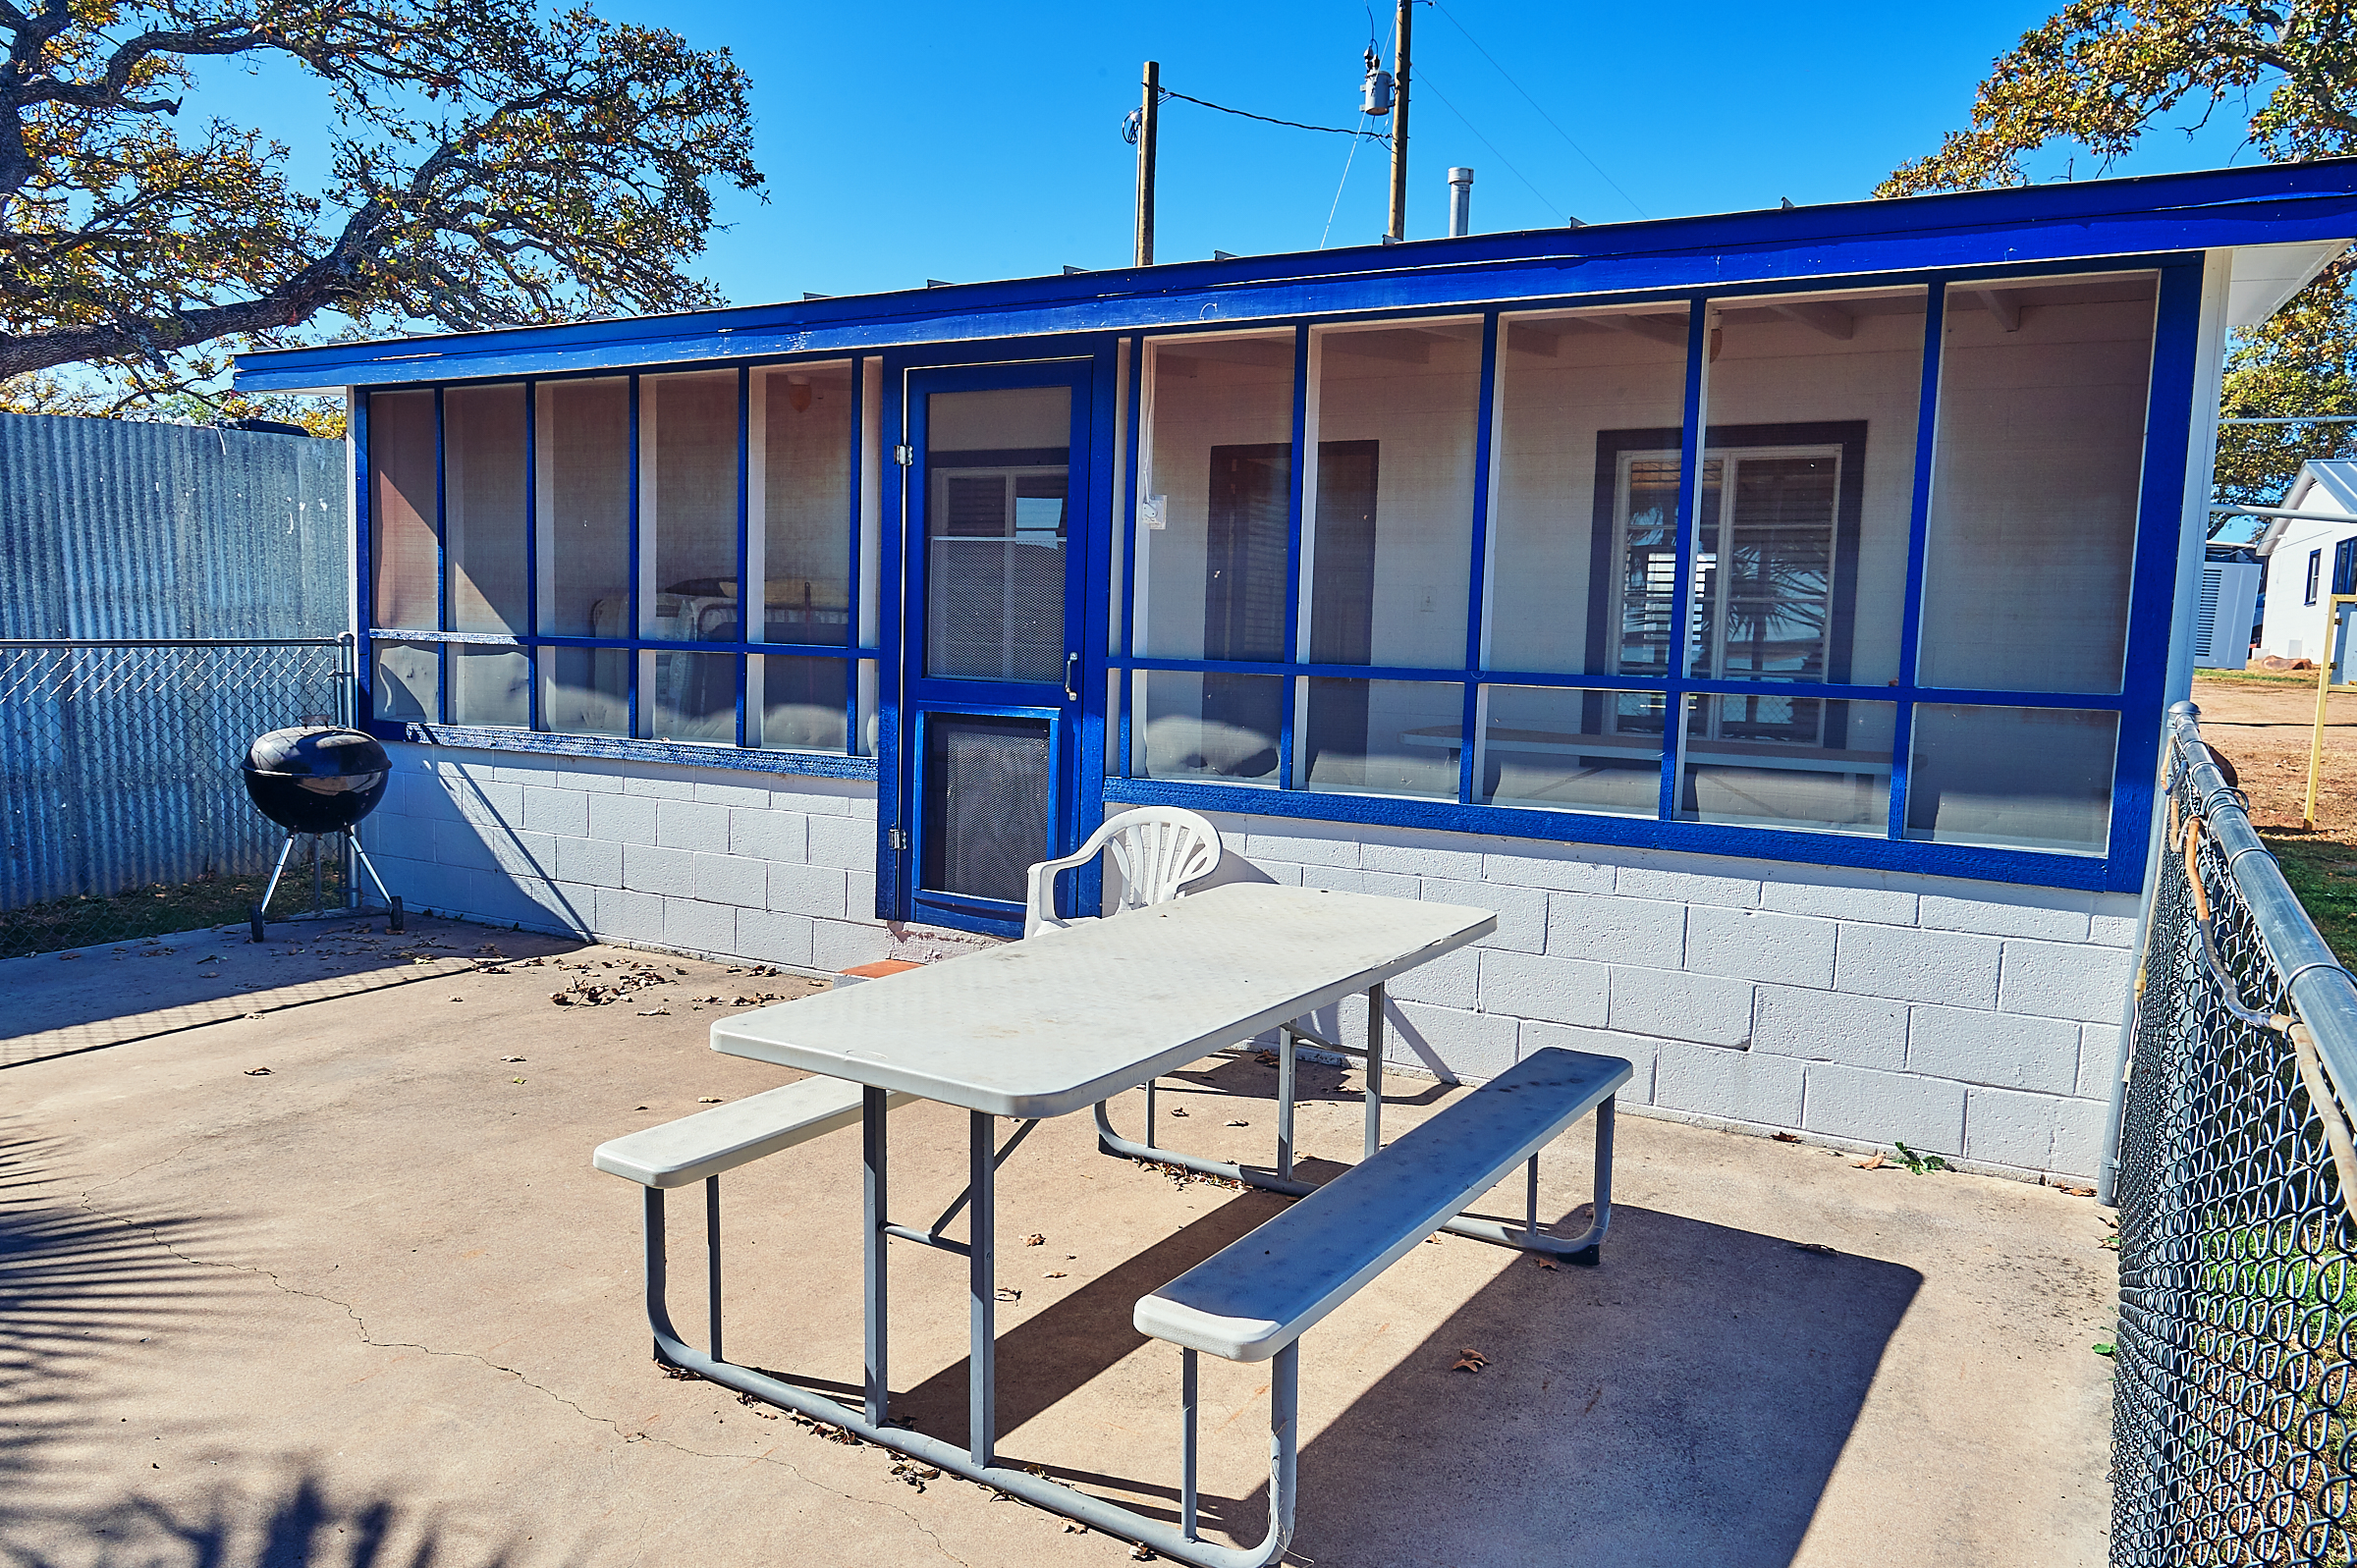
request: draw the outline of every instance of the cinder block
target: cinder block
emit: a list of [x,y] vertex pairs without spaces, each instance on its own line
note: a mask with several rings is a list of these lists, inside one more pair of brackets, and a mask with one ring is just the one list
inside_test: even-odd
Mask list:
[[666,897],[663,902],[663,944],[690,951],[719,955],[735,955],[738,951],[735,918],[737,910],[731,906],[708,903],[696,899]]
[[1833,984],[1836,925],[1829,920],[1711,905],[1695,905],[1687,912],[1684,966],[1694,971],[1800,987],[1830,988]]
[[1483,881],[1483,856],[1478,849],[1368,842],[1362,844],[1360,863],[1363,869],[1460,882]]
[[694,855],[689,851],[627,843],[624,849],[624,886],[632,891],[684,898],[694,897]]
[[522,786],[485,779],[465,781],[453,792],[460,815],[469,821],[510,826],[521,824],[522,808]]
[[591,838],[557,838],[554,841],[554,874],[559,880],[600,887],[621,887],[623,880],[624,847],[620,844]]
[[2074,1086],[2078,1063],[2078,1028],[2058,1019],[1918,1004],[1912,1009],[1907,1056],[1908,1071],[2051,1095],[2070,1094]]
[[629,941],[662,942],[663,900],[660,896],[629,890],[600,888],[595,892],[596,931],[600,936]]
[[653,765],[643,765],[624,775],[625,793],[652,798],[689,800],[693,799],[693,783],[691,777],[674,770],[653,771]]
[[772,791],[766,783],[756,777],[748,782],[711,782],[699,780],[692,784],[692,798],[697,802],[733,807],[766,808],[770,805]]
[[1835,987],[1843,992],[1958,1006],[1989,1008],[1996,1002],[2001,943],[1991,938],[1879,925],[1844,923],[1838,928]]
[[1795,1058],[1665,1039],[1660,1045],[1655,1073],[1655,1104],[1670,1108],[1779,1127],[1798,1127],[1803,1109],[1803,1064]]
[[359,831],[360,841],[372,857],[393,856],[421,859],[431,858],[433,831],[430,821],[385,811],[381,808],[368,818]]
[[1482,1081],[1498,1076],[1516,1060],[1517,1023],[1514,1019],[1412,1002],[1394,1001],[1387,1010],[1386,1061],[1453,1075],[1467,1081]]
[[1361,840],[1343,825],[1288,822],[1284,832],[1251,832],[1241,851],[1254,861],[1275,860],[1300,865],[1357,868],[1361,863]]
[[2002,898],[1969,898],[1928,894],[1922,896],[1919,923],[1927,929],[1950,930],[1997,937],[2020,937],[2083,943],[2089,935],[2089,894],[2067,891],[2024,887],[2008,890]]
[[2122,947],[2132,947],[2136,939],[2137,916],[2098,914],[2091,917],[2089,940],[2098,945]]
[[1761,890],[1761,908],[1783,913],[1904,926],[1916,924],[1918,916],[1918,895],[1872,885],[1860,886],[1794,882],[1764,878]]
[[1557,1048],[1628,1060],[1632,1069],[1630,1080],[1615,1093],[1620,1105],[1653,1105],[1656,1065],[1662,1041],[1598,1029],[1562,1025],[1539,1020],[1524,1020],[1519,1027],[1518,1061],[1541,1049]]
[[1609,968],[1604,964],[1506,950],[1479,950],[1478,1005],[1487,1012],[1568,1025],[1601,1027],[1608,1021]]
[[729,809],[723,806],[667,798],[656,801],[656,842],[659,846],[712,853],[725,853],[729,845]]
[[508,875],[545,880],[554,875],[554,837],[546,834],[517,831],[490,833],[485,839],[498,869]]
[[1809,1131],[1880,1144],[1903,1141],[1915,1149],[1948,1155],[1962,1154],[1965,1086],[1958,1082],[1858,1068],[1836,1063],[1810,1063],[1804,1068],[1804,1128]]
[[432,857],[436,863],[453,868],[497,870],[498,863],[486,838],[486,832],[493,831],[489,826],[464,822],[437,821],[432,828]]
[[2132,973],[2132,955],[2122,948],[2007,940],[2004,946],[2002,981],[1998,1006],[2007,1011],[2041,1014],[2101,1023],[2116,1023],[2122,1016]]
[[1419,899],[1423,885],[1420,878],[1404,874],[1362,870],[1358,873],[1361,891],[1371,895],[1395,897],[1411,900]]
[[582,792],[542,786],[527,786],[522,790],[521,824],[526,829],[578,838],[588,837],[588,796]]
[[1366,892],[1364,872],[1354,868],[1308,864],[1293,867],[1299,886],[1326,891],[1357,893]]
[[1966,1158],[2042,1172],[2050,1168],[2058,1107],[2065,1103],[2052,1096],[1976,1086],[1967,1091],[1963,1154]]
[[2121,1031],[2118,1026],[2089,1023],[2080,1025],[2079,1058],[2074,1093],[2081,1098],[2108,1100],[2119,1075],[2118,1055]]
[[1479,883],[1423,879],[1420,891],[1424,901],[1467,906],[1492,912],[1497,918],[1497,930],[1477,943],[1480,947],[1536,953],[1546,949],[1549,894],[1541,891]]
[[1480,880],[1490,883],[1562,892],[1611,893],[1617,869],[1610,864],[1575,857],[1575,852],[1567,850],[1560,857],[1537,853],[1485,853]]
[[1400,974],[1387,985],[1387,995],[1399,1000],[1471,1010],[1477,1006],[1479,961],[1482,955],[1478,948],[1465,946]]
[[593,930],[595,889],[584,885],[562,882],[523,885],[520,890],[538,910],[539,924],[551,924],[583,935]]
[[1672,900],[1685,903],[1752,907],[1760,903],[1762,889],[1761,880],[1638,866],[1622,866],[1617,872],[1615,891],[1623,896]]
[[806,967],[812,966],[813,921],[807,917],[759,909],[739,909],[737,916],[737,940],[741,955],[767,963]]
[[808,855],[807,817],[794,810],[733,807],[729,809],[728,852],[773,862],[807,862]]
[[1672,969],[1682,965],[1686,910],[1685,904],[1604,894],[1561,892],[1550,894],[1546,951],[1553,956],[1646,964]]
[[1905,1068],[1908,1005],[1903,1002],[1818,990],[1799,990],[1765,984],[1756,993],[1752,1051],[1896,1071]]
[[[846,886],[849,874],[837,868],[790,863],[767,864],[766,903],[770,910],[828,920],[845,916],[847,905]],[[743,863],[758,866],[764,863],[748,861]]]
[[2056,1131],[2050,1169],[2056,1174],[2073,1176],[2088,1184],[2094,1184],[2106,1150],[2105,1141],[2109,1128],[2110,1099],[2072,1099],[2058,1102],[2056,1108]]
[[750,908],[766,908],[768,900],[768,864],[756,859],[719,854],[698,853],[694,857],[694,896],[700,900]]
[[1753,986],[1748,982],[1681,972],[1616,966],[1611,969],[1608,1024],[1618,1031],[1724,1047],[1747,1046],[1752,1032]]
[[872,871],[853,871],[847,873],[844,914],[849,920],[875,920],[877,877]]
[[878,923],[818,920],[812,926],[813,949],[812,966],[822,971],[835,972],[891,955],[891,933]]
[[625,792],[623,777],[616,764],[602,764],[591,760],[568,758],[565,766],[549,782],[553,786],[594,794],[621,794]]
[[618,794],[594,794],[589,797],[589,838],[625,844],[654,845],[656,841],[656,800]]
[[850,816],[865,813],[872,822],[875,804],[872,784],[862,784],[858,786],[867,791],[864,795],[828,792],[815,787],[815,781],[800,779],[772,784],[767,804],[770,809],[791,811],[812,816]]
[[877,834],[873,823],[847,817],[814,817],[807,818],[808,855],[810,863],[845,870],[874,870],[877,862]]

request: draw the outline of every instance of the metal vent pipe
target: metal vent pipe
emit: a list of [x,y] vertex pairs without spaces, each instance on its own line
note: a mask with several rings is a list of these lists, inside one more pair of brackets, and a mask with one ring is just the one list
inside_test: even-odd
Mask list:
[[1462,237],[1470,234],[1470,204],[1474,171],[1468,167],[1453,167],[1448,172],[1450,190],[1450,223],[1449,232],[1452,237]]

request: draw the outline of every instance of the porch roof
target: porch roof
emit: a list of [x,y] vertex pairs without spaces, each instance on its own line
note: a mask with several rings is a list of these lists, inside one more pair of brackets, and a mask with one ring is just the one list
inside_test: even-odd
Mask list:
[[2033,267],[2065,261],[2231,248],[2238,251],[2229,318],[2236,325],[2261,321],[2357,236],[2357,158],[1499,234],[949,286],[676,314],[332,345],[239,355],[235,382],[242,392],[286,391],[576,372],[600,368],[866,351],[929,343],[1248,323],[1309,315],[1402,311],[1574,297],[1809,286],[1897,272]]

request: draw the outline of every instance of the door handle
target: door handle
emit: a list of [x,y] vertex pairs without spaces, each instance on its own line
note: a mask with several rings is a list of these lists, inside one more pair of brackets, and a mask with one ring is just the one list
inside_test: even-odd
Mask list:
[[1064,685],[1068,701],[1078,702],[1078,695],[1074,680],[1074,672],[1080,655],[1075,651],[1068,651],[1067,658],[1065,663]]

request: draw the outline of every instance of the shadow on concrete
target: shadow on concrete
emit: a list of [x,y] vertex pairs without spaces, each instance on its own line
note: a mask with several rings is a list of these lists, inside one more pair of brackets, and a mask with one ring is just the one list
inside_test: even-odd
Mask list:
[[411,915],[407,933],[392,934],[381,914],[344,916],[279,928],[267,944],[248,944],[242,926],[80,950],[69,959],[53,953],[0,961],[0,989],[11,1000],[0,1041],[0,1070],[336,998],[447,978],[475,966],[488,946],[511,958],[561,954],[582,946],[574,939]]
[[[492,1543],[454,1548],[438,1508],[409,1505],[384,1491],[338,1498],[308,1467],[291,1466],[285,1479],[257,1493],[229,1484],[214,1486],[195,1501],[175,1501],[136,1491],[103,1509],[82,1511],[54,1522],[55,1539],[74,1542],[59,1551],[0,1538],[0,1551],[15,1568],[495,1568],[555,1555],[511,1530]],[[587,1553],[577,1546],[558,1561],[581,1561]],[[21,1518],[18,1529],[40,1523]]]
[[[1794,1241],[1618,1205],[1602,1268],[1546,1267],[1518,1257],[1436,1331],[1398,1355],[1396,1365],[1303,1448],[1293,1562],[1494,1565],[1578,1560],[1630,1568],[1780,1568],[1793,1560],[1897,1325],[1923,1283],[1915,1270],[1871,1259],[1815,1253]],[[1253,1191],[1230,1203],[1001,1337],[1001,1430],[1011,1433],[1145,1343],[1130,1324],[1135,1300],[1270,1217],[1280,1201]],[[963,1442],[966,1365],[961,1361],[896,1399],[896,1408],[932,1435]],[[1257,1541],[1266,1524],[1266,1487],[1244,1497],[1202,1496],[1205,1534]],[[1176,1477],[1119,1477],[1049,1466],[1067,1484],[1168,1501],[1140,1510],[1175,1521]],[[1304,1403],[1314,1409],[1322,1356],[1343,1349],[1314,1327],[1302,1342]],[[1265,1442],[1263,1420],[1249,1415],[1216,1442]],[[1490,1358],[1478,1375],[1454,1369],[1468,1347]],[[1585,1205],[1557,1219],[1559,1234],[1585,1228]],[[1465,1253],[1468,1268],[1492,1264],[1495,1254]]]

